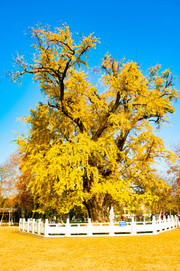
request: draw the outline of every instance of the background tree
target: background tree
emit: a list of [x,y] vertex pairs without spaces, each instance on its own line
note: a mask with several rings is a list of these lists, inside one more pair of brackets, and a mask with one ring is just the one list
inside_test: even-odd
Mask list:
[[21,173],[21,171],[19,167],[20,163],[22,163],[21,159],[21,155],[17,152],[14,152],[1,167],[0,170],[1,177],[0,188],[0,207],[3,208],[11,208],[15,207],[21,209],[21,217],[28,216],[29,213],[33,213],[31,212],[36,209],[34,204],[33,197],[31,191],[28,191],[27,186],[27,179],[29,179],[28,172],[24,173],[26,174]]
[[169,174],[169,183],[171,186],[171,202],[170,208],[176,212],[176,213],[180,214],[180,146],[178,145],[177,144],[174,148],[174,152],[177,156],[176,162],[174,164],[170,163],[169,164],[169,169],[167,173]]
[[4,164],[2,164],[1,169],[1,195],[5,198],[9,198],[16,194],[16,181],[19,174],[19,171],[18,166],[20,161],[20,157],[18,153],[19,152],[16,152],[10,156]]
[[10,156],[5,163],[1,165],[0,170],[0,207],[4,209],[3,210],[1,220],[3,220],[4,212],[5,208],[13,208],[14,206],[14,201],[16,194],[16,182],[18,174],[19,154],[16,152]]
[[3,180],[3,168],[4,167],[0,166],[0,208],[3,207],[3,201],[4,201],[2,188]]
[[[150,69],[148,78],[144,76],[135,62],[118,62],[107,53],[101,63],[101,81],[105,91],[100,91],[88,81],[88,74],[87,55],[91,48],[95,48],[98,39],[92,35],[83,38],[77,42],[74,41],[68,27],[65,25],[60,28],[56,28],[53,33],[49,28],[32,28],[32,36],[36,41],[35,45],[34,63],[29,63],[19,56],[16,61],[20,69],[13,74],[13,79],[16,80],[26,74],[32,74],[35,81],[39,82],[42,93],[47,100],[43,103],[39,103],[35,110],[30,110],[31,115],[23,120],[31,126],[27,136],[19,137],[17,141],[21,153],[25,158],[21,166],[23,173],[29,172],[32,177],[28,181],[28,186],[38,203],[40,213],[48,209],[55,209],[60,213],[68,213],[74,206],[86,206],[90,217],[95,221],[101,221],[107,219],[110,206],[116,203],[128,204],[133,200],[141,200],[145,202],[159,200],[155,188],[163,185],[156,176],[154,167],[158,157],[172,159],[172,154],[165,150],[162,140],[156,136],[153,127],[158,126],[167,121],[168,114],[174,112],[173,101],[178,98],[178,94],[173,85],[173,77],[169,70],[159,72],[162,66],[158,65]],[[86,74],[82,69],[84,65]]]
[[16,183],[17,194],[16,195],[14,198],[14,204],[21,209],[21,217],[25,217],[25,215],[28,219],[31,215],[33,217],[36,210],[36,205],[34,204],[34,200],[31,191],[28,190],[27,185],[27,180],[29,179],[28,172],[24,173],[23,175],[23,173],[18,176]]

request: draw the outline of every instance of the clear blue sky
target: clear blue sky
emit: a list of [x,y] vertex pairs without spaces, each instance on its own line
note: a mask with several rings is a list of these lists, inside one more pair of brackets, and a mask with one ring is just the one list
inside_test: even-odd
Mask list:
[[[18,86],[10,81],[5,75],[6,71],[12,69],[12,61],[16,56],[17,52],[29,57],[32,52],[32,48],[30,46],[32,42],[25,34],[28,28],[34,26],[38,23],[51,25],[52,27],[59,26],[63,23],[67,23],[70,27],[71,32],[77,32],[81,34],[87,35],[94,32],[101,42],[96,49],[91,55],[89,62],[89,66],[95,66],[99,64],[101,59],[107,51],[115,58],[120,60],[124,57],[128,60],[137,61],[141,66],[141,70],[145,73],[149,67],[158,64],[162,64],[163,69],[170,69],[177,77],[180,76],[180,0],[141,0],[143,1],[133,0],[125,1],[120,0],[108,1],[96,0],[86,1],[70,0],[66,1],[56,0],[51,1],[47,0],[0,0],[0,89],[1,93],[0,104],[0,164],[4,162],[17,148],[15,143],[9,143],[15,139],[14,131],[21,133],[26,132],[22,123],[15,121],[20,117],[28,114],[30,108],[34,108],[41,98],[40,92],[37,85],[33,84],[30,77],[25,77],[21,86]],[[180,143],[180,103],[175,103],[176,114],[171,117],[172,126],[162,128],[160,135],[164,140],[167,147],[171,149],[172,145]],[[177,89],[180,89],[180,80],[178,77],[175,84]]]

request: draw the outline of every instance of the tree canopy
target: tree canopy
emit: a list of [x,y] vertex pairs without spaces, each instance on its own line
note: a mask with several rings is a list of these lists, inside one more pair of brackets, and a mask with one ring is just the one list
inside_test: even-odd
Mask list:
[[177,213],[180,214],[180,145],[176,145],[175,147],[174,145],[174,152],[176,155],[176,161],[173,165],[173,163],[169,163],[169,169],[167,173],[169,174],[169,181],[171,188],[171,208],[176,210]]
[[19,66],[18,71],[13,73],[13,79],[16,80],[26,74],[32,74],[34,81],[38,82],[46,101],[37,105],[35,109],[30,109],[30,116],[24,118],[24,122],[30,126],[27,136],[19,136],[17,140],[21,153],[24,158],[21,167],[21,171],[29,173],[28,186],[38,203],[39,211],[43,212],[49,208],[59,213],[67,213],[75,206],[85,206],[91,218],[95,221],[101,221],[107,218],[110,207],[117,203],[127,204],[133,201],[139,201],[150,204],[159,199],[159,195],[167,189],[167,184],[157,177],[156,171],[154,166],[157,162],[157,158],[173,159],[173,155],[165,149],[162,139],[156,136],[155,127],[167,122],[169,114],[174,112],[173,101],[179,98],[178,93],[173,86],[174,77],[169,70],[161,71],[161,66],[157,65],[149,70],[148,76],[143,75],[137,63],[133,62],[116,61],[108,52],[103,59],[99,69],[100,80],[104,90],[99,91],[97,87],[90,82],[88,75],[88,54],[91,49],[95,49],[98,39],[92,34],[87,37],[78,38],[73,36],[67,25],[52,30],[42,27],[32,28],[32,36],[35,40],[34,48],[35,50],[33,62],[28,64],[23,57],[18,56],[16,62]]

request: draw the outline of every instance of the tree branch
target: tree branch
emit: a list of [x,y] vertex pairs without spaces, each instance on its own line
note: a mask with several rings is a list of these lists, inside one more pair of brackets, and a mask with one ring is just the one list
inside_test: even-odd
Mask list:
[[107,112],[104,118],[104,120],[102,124],[96,132],[92,137],[92,140],[97,141],[97,140],[101,135],[103,132],[108,126],[108,119],[111,113],[115,113],[115,112],[120,104],[120,95],[119,90],[116,97],[116,100],[111,110],[108,111],[110,112]]

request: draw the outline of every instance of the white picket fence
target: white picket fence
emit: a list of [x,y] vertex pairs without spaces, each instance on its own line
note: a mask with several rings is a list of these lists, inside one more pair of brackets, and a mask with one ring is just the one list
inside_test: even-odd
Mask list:
[[35,219],[30,219],[26,220],[21,218],[19,224],[19,230],[21,231],[39,235],[46,237],[60,237],[67,236],[65,237],[86,236],[114,236],[132,234],[130,235],[143,234],[156,234],[165,231],[173,229],[178,227],[178,218],[175,216],[169,216],[166,218],[160,219],[160,217],[156,220],[154,215],[152,221],[148,221],[136,222],[134,221],[134,217],[131,218],[131,222],[113,222],[113,221],[102,223],[91,223],[91,219],[88,220],[88,223],[70,223],[68,218],[66,223],[56,224],[52,224],[48,222],[48,219],[46,219],[44,224],[39,218],[36,222]]

